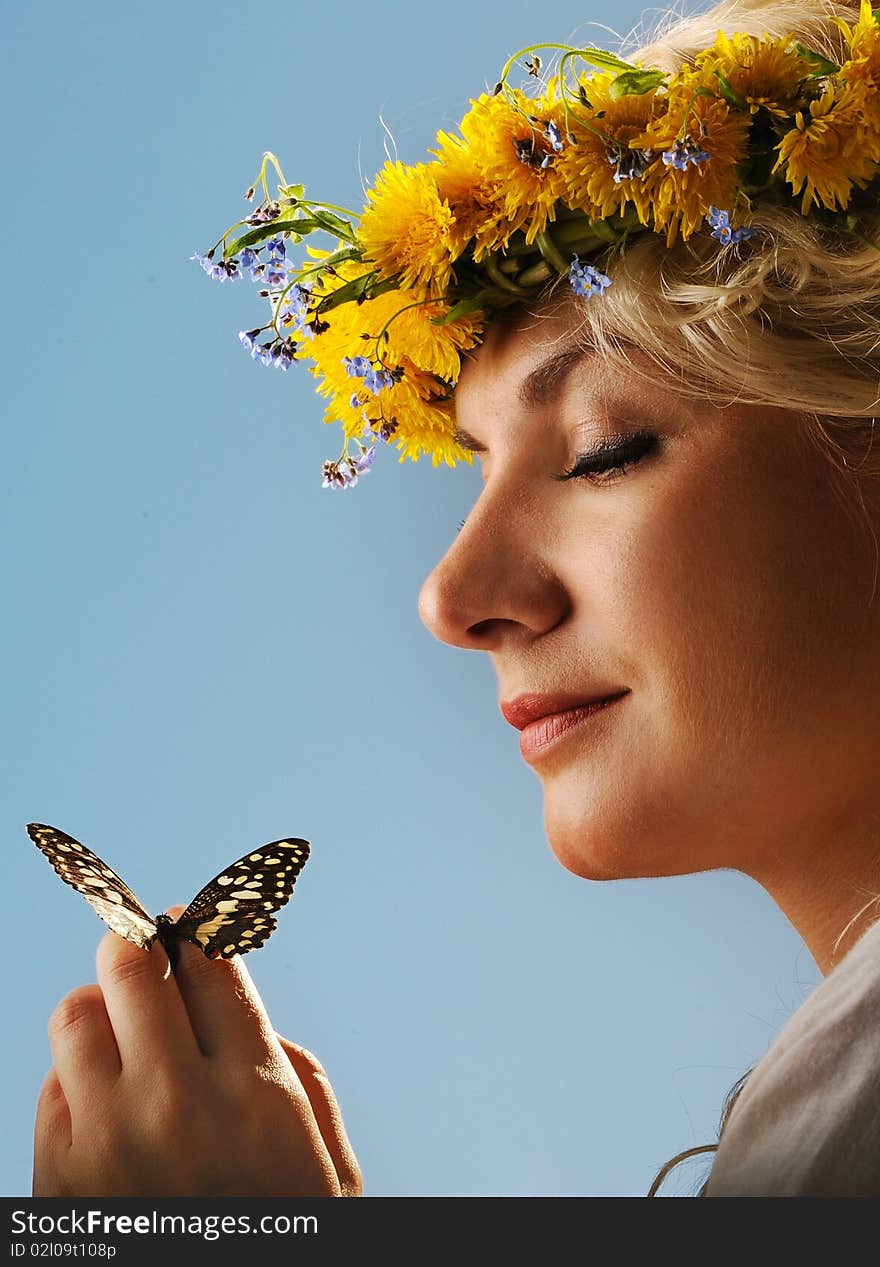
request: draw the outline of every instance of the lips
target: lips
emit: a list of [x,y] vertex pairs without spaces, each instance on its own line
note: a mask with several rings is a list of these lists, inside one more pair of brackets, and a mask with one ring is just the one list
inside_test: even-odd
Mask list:
[[538,765],[555,750],[569,732],[591,724],[590,720],[596,713],[602,713],[629,694],[628,688],[586,696],[525,694],[499,705],[505,718],[520,731],[520,748],[522,756],[529,764]]
[[586,695],[564,694],[522,694],[508,701],[502,701],[499,707],[502,714],[509,723],[520,731],[535,722],[554,715],[587,708],[601,703],[610,701],[628,693],[625,689],[615,689],[601,694]]

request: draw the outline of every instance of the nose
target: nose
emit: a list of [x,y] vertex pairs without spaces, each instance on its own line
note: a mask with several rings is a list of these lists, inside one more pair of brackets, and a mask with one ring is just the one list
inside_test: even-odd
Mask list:
[[436,639],[467,649],[494,651],[511,639],[527,640],[550,631],[565,618],[570,606],[567,592],[552,563],[552,526],[543,521],[537,511],[490,493],[487,485],[453,544],[424,582],[417,602],[420,618]]

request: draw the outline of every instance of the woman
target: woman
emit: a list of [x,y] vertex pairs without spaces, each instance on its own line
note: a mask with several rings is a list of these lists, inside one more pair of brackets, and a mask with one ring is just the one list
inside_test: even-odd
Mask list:
[[[278,273],[269,343],[246,331],[241,341],[267,362],[311,356],[347,432],[342,458],[324,468],[326,483],[345,488],[370,468],[377,441],[396,437],[405,454],[479,458],[484,488],[455,542],[423,586],[419,612],[435,637],[491,654],[501,705],[543,787],[547,836],[561,864],[581,878],[606,879],[736,868],[762,884],[804,939],[826,979],[791,1019],[738,1092],[726,1119],[706,1194],[880,1194],[873,1013],[880,989],[879,864],[874,741],[880,719],[877,528],[880,523],[880,448],[873,445],[880,376],[880,38],[869,6],[811,0],[796,5],[732,2],[676,25],[658,41],[578,87],[579,114],[548,89],[528,115],[531,132],[500,151],[511,180],[488,183],[491,129],[517,126],[526,114],[516,93],[479,99],[454,138],[438,137],[439,175],[393,165],[377,181],[356,235],[336,220],[341,252],[306,286],[283,271],[284,247],[257,228],[204,267],[217,275]],[[147,954],[110,934],[98,950],[98,983],[67,996],[50,1024],[55,1063],[37,1106],[35,1194],[343,1195],[361,1192],[360,1176],[331,1087],[314,1057],[276,1034],[240,960],[212,962],[186,943],[174,977],[159,946]],[[339,342],[391,295],[397,306],[369,328],[375,357]],[[412,312],[437,303],[439,275],[447,320],[431,345]],[[587,190],[590,223],[562,215]],[[248,224],[284,220],[280,205],[267,202]],[[392,236],[382,231],[388,207],[409,209]],[[682,75],[678,98],[647,70]],[[605,165],[583,165],[595,137],[602,137]],[[442,378],[454,391],[455,419],[435,385]],[[730,211],[706,195],[736,191]],[[470,306],[453,289],[474,277]]]

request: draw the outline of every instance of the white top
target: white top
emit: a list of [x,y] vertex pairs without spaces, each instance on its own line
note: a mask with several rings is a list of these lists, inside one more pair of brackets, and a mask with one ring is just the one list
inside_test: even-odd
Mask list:
[[880,919],[863,934],[783,1026],[750,1076],[722,1133],[705,1194],[711,1196],[880,1196]]

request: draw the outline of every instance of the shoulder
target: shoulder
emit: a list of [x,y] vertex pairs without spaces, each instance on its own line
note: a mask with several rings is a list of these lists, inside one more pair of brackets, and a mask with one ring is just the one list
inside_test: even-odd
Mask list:
[[880,1195],[880,924],[878,920],[860,939],[785,1024],[753,1071],[734,1108],[722,1134],[705,1195]]

